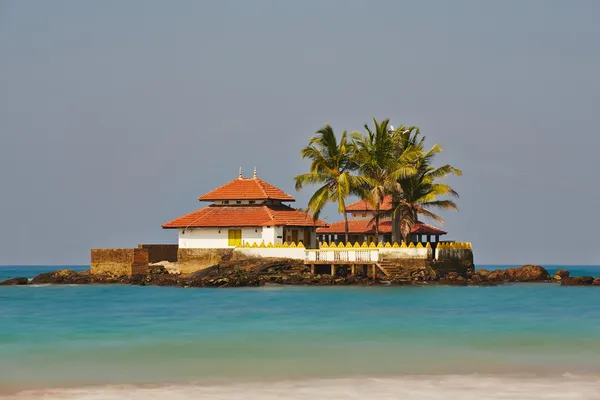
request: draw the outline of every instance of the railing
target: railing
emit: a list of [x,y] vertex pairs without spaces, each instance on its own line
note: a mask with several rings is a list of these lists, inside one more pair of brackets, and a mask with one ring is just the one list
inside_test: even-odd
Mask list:
[[356,263],[375,263],[379,261],[379,249],[373,248],[356,248],[358,249],[349,248],[345,249],[341,248],[337,249],[305,250],[305,261],[308,263],[349,263],[347,264]]

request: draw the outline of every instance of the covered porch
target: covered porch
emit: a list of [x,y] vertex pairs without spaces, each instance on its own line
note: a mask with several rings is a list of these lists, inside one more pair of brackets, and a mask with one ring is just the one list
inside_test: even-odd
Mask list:
[[[375,232],[375,227],[373,221],[361,220],[348,220],[349,242],[353,244],[357,242],[360,246],[365,242],[368,246],[372,243],[392,243],[392,226],[391,221],[387,220],[381,221],[379,225],[379,233],[378,238]],[[424,246],[427,242],[434,248],[440,241],[440,237],[448,233],[431,225],[420,222],[413,226],[408,242],[416,244],[420,243]],[[344,221],[339,221],[334,223],[327,227],[318,228],[316,232],[319,243],[333,243],[337,244],[346,242],[345,237],[345,225]]]

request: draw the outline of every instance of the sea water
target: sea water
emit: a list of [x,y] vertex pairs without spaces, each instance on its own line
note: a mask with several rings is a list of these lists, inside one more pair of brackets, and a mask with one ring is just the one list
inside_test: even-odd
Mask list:
[[[515,284],[496,287],[300,287],[268,286],[257,288],[211,289],[96,285],[0,287],[0,399],[276,399],[353,399],[600,399],[600,287],[561,287],[555,284]],[[0,268],[0,279],[34,275],[57,267]],[[600,275],[600,267],[567,268],[581,275]]]

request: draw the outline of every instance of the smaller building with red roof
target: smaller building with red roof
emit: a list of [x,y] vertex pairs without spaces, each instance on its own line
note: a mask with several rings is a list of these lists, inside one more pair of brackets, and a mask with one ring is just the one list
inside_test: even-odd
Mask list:
[[177,229],[179,236],[179,248],[228,248],[255,244],[274,245],[286,243],[289,245],[302,243],[306,247],[317,247],[316,228],[328,226],[321,220],[314,221],[312,216],[283,203],[296,201],[292,196],[259,178],[255,169],[253,178],[243,178],[240,168],[239,177],[201,196],[197,200],[212,203],[207,206],[177,218],[162,225],[163,229]]
[[[346,211],[350,218],[348,222],[349,228],[349,241],[352,243],[374,242],[376,232],[374,220],[375,215],[375,211],[371,204],[364,200],[360,200],[347,206]],[[421,222],[419,222],[412,227],[410,241],[417,242],[438,242],[441,235],[445,235],[446,232],[434,226]],[[324,227],[319,227],[317,230],[318,239],[322,242],[334,242],[343,241],[345,234],[345,221],[338,221]],[[379,225],[379,242],[391,242],[392,230],[392,222],[389,216],[387,217],[381,217]],[[381,212],[390,212],[392,209],[392,201],[391,196],[386,196],[380,208]]]

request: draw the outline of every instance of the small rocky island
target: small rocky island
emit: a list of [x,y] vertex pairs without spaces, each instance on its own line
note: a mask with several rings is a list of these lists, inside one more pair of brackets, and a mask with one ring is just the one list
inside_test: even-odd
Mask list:
[[427,268],[420,269],[404,275],[390,276],[379,274],[374,278],[365,274],[352,274],[346,268],[340,268],[335,276],[328,274],[313,274],[307,266],[295,260],[281,259],[251,259],[243,261],[227,261],[190,274],[176,273],[168,267],[170,263],[157,263],[152,265],[146,274],[128,275],[106,274],[93,274],[89,271],[78,272],[65,269],[38,275],[31,280],[24,277],[10,279],[0,283],[5,286],[12,285],[45,284],[117,284],[183,287],[254,287],[271,284],[312,286],[353,285],[371,286],[376,285],[442,285],[465,286],[494,286],[511,283],[537,282],[542,283],[558,283],[562,286],[600,286],[600,277],[583,276],[570,277],[567,270],[559,270],[552,277],[544,267],[533,265],[525,265],[517,268],[499,269],[492,271],[481,269],[474,271],[466,270],[462,273],[451,272],[439,277],[435,270]]

